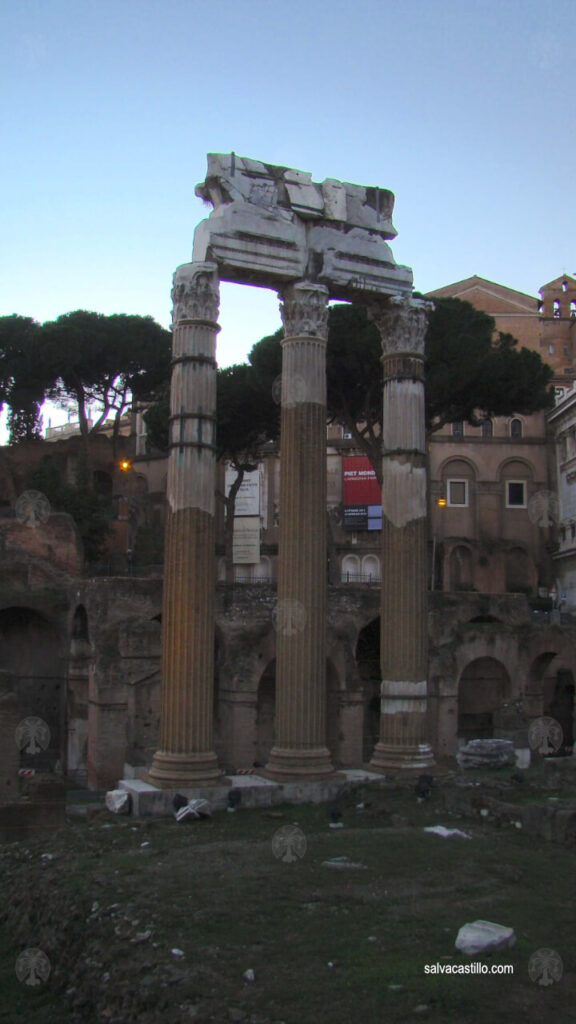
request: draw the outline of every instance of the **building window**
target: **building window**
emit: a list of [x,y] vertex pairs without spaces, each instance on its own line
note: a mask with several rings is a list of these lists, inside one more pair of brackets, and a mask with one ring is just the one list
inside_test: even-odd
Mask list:
[[555,354],[555,345],[554,343],[550,343],[548,347],[549,354],[551,355]]
[[482,438],[492,438],[493,434],[493,424],[491,419],[485,419],[482,423]]
[[522,437],[523,433],[523,425],[520,419],[515,418],[511,421],[510,428],[510,436],[516,438]]
[[447,481],[447,504],[451,507],[468,507],[468,481],[464,479],[451,479]]
[[506,507],[513,508],[521,508],[526,507],[526,486],[525,481],[507,481],[506,486]]
[[463,421],[456,421],[452,423],[452,436],[456,438],[462,438],[464,435],[464,425]]
[[561,305],[559,300],[554,300],[553,307],[553,314],[554,318],[560,318],[561,316]]

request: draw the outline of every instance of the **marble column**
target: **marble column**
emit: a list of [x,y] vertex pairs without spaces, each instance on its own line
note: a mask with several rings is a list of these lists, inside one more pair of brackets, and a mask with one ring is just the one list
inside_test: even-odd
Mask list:
[[196,262],[179,267],[174,275],[173,298],[173,346],[170,429],[171,433],[167,491],[168,501],[164,571],[162,628],[162,697],[159,747],[149,773],[150,781],[159,786],[193,786],[216,782],[221,778],[213,744],[214,626],[215,588],[215,477],[216,337],[218,330],[219,288],[216,264]]
[[382,496],[381,691],[380,735],[370,766],[379,771],[429,768],[433,763],[432,751],[428,741],[427,712],[428,638],[427,604],[428,582],[427,535],[427,470],[423,366],[427,315],[432,304],[421,300],[392,297],[388,304],[375,306],[370,311],[381,335],[383,354],[383,473]]
[[273,779],[315,780],[325,778],[333,772],[326,740],[326,619],[327,597],[326,532],[326,357],[328,292],[326,287],[303,281],[285,288],[282,294],[281,312],[284,328],[282,346],[281,453],[278,594],[275,623],[277,636],[275,744],[271,751],[266,773]]

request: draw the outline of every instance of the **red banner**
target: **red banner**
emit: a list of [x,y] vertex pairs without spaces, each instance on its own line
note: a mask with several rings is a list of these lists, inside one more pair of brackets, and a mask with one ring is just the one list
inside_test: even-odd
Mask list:
[[364,456],[348,456],[343,458],[343,506],[356,505],[381,505],[381,495],[375,473],[368,458]]

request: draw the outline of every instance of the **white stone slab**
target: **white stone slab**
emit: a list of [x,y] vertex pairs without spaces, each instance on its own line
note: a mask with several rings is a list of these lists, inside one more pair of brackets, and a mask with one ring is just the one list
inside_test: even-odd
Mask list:
[[516,943],[516,937],[513,929],[508,927],[484,920],[478,920],[460,927],[455,944],[456,949],[470,956],[491,952],[500,949],[512,948]]

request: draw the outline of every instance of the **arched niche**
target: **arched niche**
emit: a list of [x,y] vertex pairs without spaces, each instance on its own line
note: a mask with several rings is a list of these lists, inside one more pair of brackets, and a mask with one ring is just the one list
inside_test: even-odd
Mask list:
[[510,697],[510,677],[502,663],[493,658],[483,657],[470,662],[462,672],[458,688],[458,719],[457,734],[460,741],[467,742],[472,739],[492,738],[494,727],[493,715],[499,710]]

